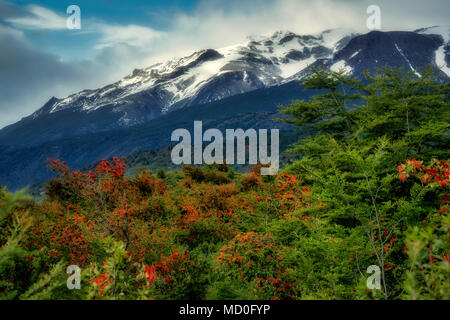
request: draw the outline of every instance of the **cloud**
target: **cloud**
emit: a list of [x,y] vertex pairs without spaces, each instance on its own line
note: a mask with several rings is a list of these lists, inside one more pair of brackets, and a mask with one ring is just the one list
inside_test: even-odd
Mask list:
[[148,56],[149,52],[146,48],[152,48],[152,42],[163,34],[150,28],[136,25],[110,25],[104,22],[95,20],[84,20],[82,33],[93,35],[97,38],[97,44],[94,51],[88,54],[89,58],[84,58],[74,61],[45,51],[29,42],[26,35],[27,30],[46,30],[64,32],[66,28],[66,17],[61,16],[50,10],[36,5],[27,6],[22,10],[1,4],[2,10],[0,14],[9,25],[2,25],[0,20],[0,83],[0,109],[2,116],[0,120],[0,128],[34,112],[53,96],[64,97],[80,90],[100,87],[116,81],[127,74]]
[[281,0],[271,1],[253,0],[239,1],[235,0],[223,1],[209,0],[200,2],[194,12],[188,13],[178,11],[171,14],[163,14],[166,20],[170,21],[170,26],[163,36],[153,39],[155,48],[158,48],[146,62],[155,62],[159,60],[188,54],[195,50],[206,48],[218,48],[238,43],[246,40],[247,36],[252,35],[271,34],[278,30],[289,30],[301,34],[311,34],[334,28],[345,28],[358,29],[354,22],[359,18],[364,18],[365,8],[361,14],[350,5],[328,0],[305,1],[301,0]]
[[128,25],[124,26],[118,25],[98,24],[96,30],[100,35],[99,43],[95,48],[102,48],[115,45],[119,43],[126,43],[132,46],[141,47],[145,47],[150,45],[156,39],[161,37],[163,33],[150,28],[137,25]]
[[366,26],[368,6],[375,3],[381,7],[382,26],[384,30],[413,30],[421,27],[439,24],[448,24],[448,13],[450,9],[450,2],[446,0],[432,0],[428,1],[418,0],[313,0],[276,0],[272,1],[258,0],[230,0],[226,1],[212,0],[203,0],[193,13],[177,12],[166,18],[171,24],[166,36],[158,45],[161,54],[170,55],[179,52],[184,52],[205,47],[220,47],[232,44],[245,40],[246,36],[253,34],[269,34],[279,30],[287,30],[302,34],[311,34],[334,28],[345,28],[364,33],[369,31]]
[[91,89],[108,84],[129,73],[131,64],[126,61],[140,61],[147,55],[139,48],[123,43],[100,50],[95,58],[76,61],[64,61],[59,56],[43,52],[28,42],[22,31],[0,25],[0,76],[0,108],[1,112],[0,123],[0,128],[34,112],[53,96],[64,97],[72,93],[85,89]]
[[[95,47],[99,49],[109,46],[115,45],[119,43],[126,43],[132,46],[143,47],[147,46],[155,39],[161,36],[163,33],[148,27],[133,24],[127,25],[113,25],[91,19],[83,19],[83,33],[93,33],[99,35],[98,43]],[[29,5],[24,8],[25,13],[17,17],[9,17],[4,20],[8,22],[14,27],[19,29],[34,30],[63,30],[67,29],[67,16],[60,15],[49,9],[36,5]]]
[[[189,54],[193,51],[205,48],[218,48],[238,43],[246,40],[249,35],[271,34],[278,30],[287,30],[300,34],[314,34],[328,29],[341,28],[352,30],[356,32],[365,33],[369,31],[365,25],[368,17],[367,8],[375,3],[381,7],[382,30],[413,30],[426,26],[447,24],[450,2],[446,0],[432,0],[425,2],[421,0],[313,0],[275,0],[271,1],[263,0],[230,0],[226,1],[216,0],[202,0],[194,11],[189,13],[179,11],[158,13],[169,25],[163,36],[152,39],[154,50],[149,58],[145,60],[142,64],[150,64],[171,58]],[[148,13],[150,17],[155,18],[155,13]]]
[[67,18],[63,16],[57,14],[51,10],[40,6],[34,5],[30,5],[25,8],[29,15],[19,17],[15,17],[7,18],[6,21],[10,23],[14,26],[18,28],[24,29],[41,30],[59,30],[67,28],[66,20]]

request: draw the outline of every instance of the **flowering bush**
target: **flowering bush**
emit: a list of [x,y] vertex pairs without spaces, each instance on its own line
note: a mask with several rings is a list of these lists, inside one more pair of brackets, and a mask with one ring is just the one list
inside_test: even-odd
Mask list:
[[244,233],[240,233],[221,248],[220,254],[217,258],[216,266],[218,271],[226,278],[234,278],[249,282],[258,288],[256,296],[262,299],[277,299],[294,298],[296,293],[297,288],[294,279],[290,278],[284,270],[283,261],[284,258],[281,246],[275,242],[269,234],[259,234],[252,231]]
[[[44,199],[38,203],[20,193],[13,195],[0,188],[0,298],[11,299],[349,299],[449,299],[449,200],[448,136],[449,84],[438,81],[431,70],[421,72],[421,77],[388,68],[375,77],[367,77],[368,84],[340,73],[316,70],[304,81],[307,88],[322,90],[310,101],[295,101],[281,111],[293,117],[283,120],[302,127],[305,137],[293,148],[301,155],[276,176],[261,177],[261,163],[242,175],[226,165],[185,166],[180,170],[154,173],[142,167],[133,177],[127,175],[124,160],[101,161],[90,171],[71,170],[63,160],[49,160],[49,166],[58,175],[48,182]],[[80,290],[68,290],[66,268],[74,263],[82,269]],[[368,288],[366,268],[375,265],[380,269],[380,290]]]
[[412,227],[408,230],[405,247],[411,267],[407,272],[407,276],[405,282],[406,293],[405,297],[409,299],[443,299],[448,300],[450,297],[450,261],[449,257],[450,247],[450,240],[449,236],[450,222],[448,210],[448,206],[450,199],[448,194],[450,187],[449,183],[450,173],[447,162],[433,159],[429,165],[425,166],[422,161],[413,160],[406,160],[404,164],[398,166],[399,178],[404,182],[414,177],[420,180],[421,184],[433,189],[441,190],[439,193],[441,198],[439,210],[426,217],[423,221],[421,228],[417,226]]
[[423,161],[419,161],[415,159],[411,160],[407,159],[404,164],[398,165],[399,177],[403,182],[410,176],[417,176],[421,178],[422,183],[429,184],[440,187],[444,187],[449,184],[450,174],[450,170],[447,162],[433,159],[430,165],[428,166],[423,165]]
[[[4,270],[4,281],[1,289],[4,297],[19,297],[81,299],[138,299],[233,298],[272,299],[378,297],[361,286],[365,278],[353,272],[376,262],[377,255],[383,254],[385,281],[408,276],[405,286],[409,298],[425,297],[417,288],[417,284],[436,287],[426,297],[445,297],[444,279],[448,276],[448,234],[443,228],[448,222],[448,170],[446,162],[434,160],[426,167],[420,160],[407,160],[398,167],[398,177],[402,187],[412,179],[417,179],[409,186],[413,198],[398,205],[406,217],[420,217],[425,229],[411,228],[404,238],[389,228],[391,216],[388,209],[380,218],[381,234],[374,234],[371,240],[377,251],[373,251],[360,226],[339,225],[334,214],[326,221],[322,214],[336,210],[334,200],[319,201],[300,176],[283,173],[265,182],[255,173],[238,176],[232,182],[215,184],[193,178],[190,172],[180,179],[191,182],[174,184],[170,189],[149,171],[141,170],[134,178],[125,177],[125,165],[116,158],[113,163],[102,161],[93,172],[71,172],[63,162],[52,160],[51,165],[61,173],[48,187],[48,198],[40,203],[31,204],[27,226],[21,237],[23,248]],[[73,263],[83,269],[82,291],[66,291],[64,268]],[[2,241],[4,247],[14,229],[14,213],[26,207],[10,206],[4,215]],[[257,188],[239,188],[249,175],[258,180]],[[416,207],[417,201],[427,198],[428,208]],[[439,209],[432,216],[425,212],[437,204]],[[406,273],[407,258],[412,269]]]

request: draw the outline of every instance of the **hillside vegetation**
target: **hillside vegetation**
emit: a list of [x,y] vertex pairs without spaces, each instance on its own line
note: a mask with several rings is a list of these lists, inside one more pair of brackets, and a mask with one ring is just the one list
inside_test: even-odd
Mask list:
[[[59,175],[47,183],[45,200],[37,202],[22,192],[12,194],[2,189],[0,197],[0,297],[4,299],[450,299],[449,214],[449,85],[439,79],[431,68],[421,71],[421,77],[396,69],[384,68],[363,82],[350,78],[343,73],[314,70],[313,75],[303,81],[303,85],[318,93],[310,99],[295,101],[279,110],[287,116],[283,120],[311,134],[296,143],[292,151],[298,158],[275,176],[260,176],[260,164],[247,173],[239,173],[223,163],[201,167],[183,166],[180,170],[151,172],[148,168],[139,168],[133,176],[125,175],[126,165],[122,159],[104,160],[89,172],[73,171],[61,160],[49,160],[49,167]],[[68,290],[66,269],[70,264],[81,267],[81,289]],[[380,287],[372,289],[367,286],[370,265],[380,270]]]

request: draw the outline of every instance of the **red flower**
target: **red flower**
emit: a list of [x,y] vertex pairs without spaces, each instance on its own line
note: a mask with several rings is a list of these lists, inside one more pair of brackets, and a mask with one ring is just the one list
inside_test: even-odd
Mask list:
[[107,283],[107,281],[109,277],[107,273],[105,272],[103,275],[99,275],[98,277],[91,281],[92,284],[96,284],[100,289],[99,293],[102,295]]
[[150,267],[147,265],[145,265],[145,273],[149,282],[153,282],[154,281],[156,277],[155,276],[155,267]]

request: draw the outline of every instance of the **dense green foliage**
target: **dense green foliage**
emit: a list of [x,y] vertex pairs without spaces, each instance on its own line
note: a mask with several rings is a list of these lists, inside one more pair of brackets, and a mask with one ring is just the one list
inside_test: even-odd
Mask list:
[[[312,101],[297,101],[281,111],[292,116],[288,122],[313,131],[313,135],[300,141],[293,151],[302,155],[302,159],[291,165],[286,171],[302,175],[311,187],[314,198],[328,204],[324,216],[332,223],[344,226],[349,238],[366,233],[366,243],[374,258],[373,263],[381,268],[382,292],[383,297],[421,297],[420,292],[424,284],[413,280],[414,271],[409,271],[408,283],[404,284],[404,273],[410,262],[418,269],[425,267],[420,264],[416,253],[410,251],[437,245],[430,240],[437,235],[430,230],[429,219],[438,211],[438,216],[447,215],[448,166],[440,177],[434,172],[426,172],[419,181],[406,181],[406,175],[402,173],[402,162],[411,157],[417,171],[424,166],[416,158],[432,165],[426,170],[436,170],[436,166],[442,169],[444,165],[433,159],[448,159],[450,142],[449,131],[450,108],[448,83],[441,83],[433,68],[427,68],[419,78],[412,72],[406,73],[399,69],[384,68],[374,77],[366,74],[366,83],[351,78],[340,72],[331,72],[315,69],[313,76],[304,81],[307,88],[322,90],[320,94],[313,97]],[[442,255],[438,258],[441,262],[439,284],[427,283],[429,294],[422,297],[448,297],[449,280],[448,275],[448,238],[438,238],[440,250],[436,249]],[[445,216],[435,221],[436,227],[445,229],[448,224]],[[412,261],[407,261],[402,255],[399,243],[404,246],[405,242],[412,245],[404,247]],[[438,289],[432,289],[434,285],[446,288],[447,292],[442,296]],[[427,282],[428,274],[422,272],[423,281]],[[407,289],[406,294],[403,288],[405,284]],[[416,243],[427,239],[425,243]]]
[[[0,198],[0,297],[4,299],[450,299],[450,289],[448,193],[449,185],[449,85],[440,82],[432,69],[421,72],[422,78],[396,69],[385,69],[362,83],[341,73],[318,70],[302,82],[308,89],[317,90],[317,95],[306,101],[296,101],[280,110],[290,118],[284,119],[309,135],[297,143],[292,150],[297,159],[276,176],[260,176],[260,165],[244,175],[223,164],[198,167],[185,166],[179,170],[151,172],[148,168],[139,168],[132,177],[125,174],[125,163],[121,160],[103,161],[89,172],[71,171],[64,162],[53,160],[48,164],[58,175],[46,185],[46,197],[38,203],[20,193],[13,195],[2,188]],[[81,269],[81,289],[68,290],[66,267],[77,264]],[[371,289],[367,286],[369,265],[380,268],[380,289]]]

